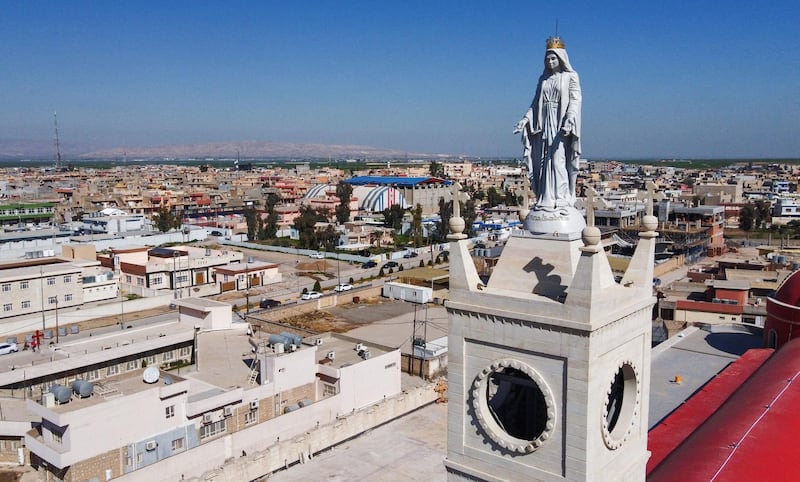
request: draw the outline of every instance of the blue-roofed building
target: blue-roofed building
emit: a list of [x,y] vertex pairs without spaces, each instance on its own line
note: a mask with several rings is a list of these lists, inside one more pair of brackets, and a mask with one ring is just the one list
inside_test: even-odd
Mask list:
[[[418,204],[422,205],[423,214],[437,213],[439,209],[439,199],[444,198],[447,202],[453,198],[450,189],[452,181],[434,177],[373,176],[357,176],[344,181],[354,187],[354,196],[359,197],[359,208],[371,212],[381,211],[395,204],[399,204],[405,208],[413,208]],[[358,187],[373,187],[374,189],[367,191]]]

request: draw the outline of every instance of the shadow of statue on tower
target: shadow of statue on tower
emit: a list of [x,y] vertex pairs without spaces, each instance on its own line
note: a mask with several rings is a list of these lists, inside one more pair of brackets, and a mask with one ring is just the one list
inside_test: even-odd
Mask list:
[[537,282],[533,289],[533,293],[539,295],[561,302],[565,299],[567,286],[562,284],[561,276],[550,274],[555,268],[553,264],[544,264],[541,257],[536,257],[525,265],[523,269],[528,273],[533,272],[537,278]]

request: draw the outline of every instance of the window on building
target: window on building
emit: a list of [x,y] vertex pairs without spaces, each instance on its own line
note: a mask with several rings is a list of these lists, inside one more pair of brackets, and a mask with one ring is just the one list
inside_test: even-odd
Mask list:
[[144,285],[144,279],[142,278],[137,278],[137,285],[142,286]]
[[187,346],[185,347],[180,348],[180,356],[183,357],[189,356],[191,353],[191,348]]
[[182,437],[172,441],[172,449],[173,451],[182,450],[184,446],[184,438]]
[[185,283],[189,281],[189,275],[184,273],[183,274],[179,274],[177,277],[177,282],[180,283]]
[[172,360],[174,356],[174,355],[172,351],[168,351],[163,353],[163,358],[161,358],[165,361]]
[[99,371],[96,369],[92,370],[90,370],[86,372],[86,379],[91,381],[92,380],[97,380],[99,377]]
[[2,292],[10,292],[11,290],[11,284],[9,283],[3,283],[2,286]]
[[159,286],[163,284],[163,277],[161,276],[153,276],[155,277],[151,278],[151,286]]
[[141,464],[143,461],[143,452],[142,454],[141,452],[137,454],[137,464]]
[[54,277],[48,277],[47,280],[47,285],[50,286],[54,286],[56,283],[56,278]]
[[208,424],[201,426],[200,431],[200,440],[205,439],[224,432],[226,431],[226,419],[223,419],[216,422],[212,422]]
[[26,309],[31,307],[31,301],[27,300],[21,302],[21,308]]
[[65,275],[63,278],[63,282],[66,284],[72,283],[72,276],[70,275]]
[[134,370],[138,368],[138,360],[132,360],[127,363],[127,370]]
[[57,303],[57,296],[49,296],[48,299],[48,304],[50,304],[52,305]]
[[256,423],[258,418],[258,411],[256,410],[251,410],[247,412],[246,412],[244,417],[244,421],[245,425]]
[[13,307],[14,306],[10,303],[7,303],[3,305],[3,310],[4,312],[8,312],[12,311]]
[[175,408],[174,404],[169,406],[165,407],[165,418],[171,418],[175,416]]
[[107,371],[106,376],[112,376],[118,374],[119,370],[119,369],[118,365],[112,365],[108,367],[107,366]]
[[127,283],[131,283],[132,282],[132,278],[131,275],[127,275],[126,274],[125,279]]
[[68,293],[64,295],[64,300],[65,302],[69,302],[73,300],[73,295]]
[[29,289],[29,281],[21,281],[20,284],[20,289]]
[[60,444],[62,444],[62,435],[58,433],[54,432],[51,432],[52,437],[51,438],[53,443]]
[[335,385],[327,384],[328,383],[323,383],[323,397],[332,396],[336,395],[336,389]]
[[145,360],[148,365],[152,365],[156,363],[156,359],[155,355],[150,355],[152,356],[147,356]]

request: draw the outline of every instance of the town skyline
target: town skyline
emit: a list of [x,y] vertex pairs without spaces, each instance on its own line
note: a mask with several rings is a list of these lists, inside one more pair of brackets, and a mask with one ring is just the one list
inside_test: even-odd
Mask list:
[[570,9],[542,10],[540,5],[529,4],[504,8],[476,3],[405,4],[401,7],[365,8],[357,3],[285,5],[244,2],[224,8],[185,4],[87,5],[42,4],[35,14],[23,4],[7,6],[0,24],[0,40],[10,47],[1,56],[12,67],[0,93],[0,146],[53,145],[53,113],[57,111],[62,147],[133,150],[151,146],[259,142],[365,146],[401,152],[507,158],[519,157],[523,146],[510,131],[528,106],[541,71],[545,38],[557,32],[563,37],[584,91],[583,158],[792,158],[800,154],[800,138],[793,133],[800,110],[796,92],[800,56],[793,24],[800,7],[780,0],[753,10],[735,2],[724,9],[699,9],[693,4],[654,5],[573,3]]

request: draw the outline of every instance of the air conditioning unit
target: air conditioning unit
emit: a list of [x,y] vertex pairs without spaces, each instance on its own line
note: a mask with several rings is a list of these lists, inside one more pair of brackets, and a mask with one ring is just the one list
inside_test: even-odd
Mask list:
[[209,413],[207,413],[203,415],[203,422],[206,423],[211,423],[213,420],[213,414]]
[[330,351],[329,353],[328,351],[326,358],[329,360],[333,361],[335,358],[335,351]]
[[232,416],[232,408],[233,407],[227,406],[223,408],[223,415],[224,417],[228,417]]
[[150,440],[146,442],[145,446],[145,450],[148,451],[153,451],[157,449],[158,443],[154,440]]
[[369,350],[364,350],[358,354],[365,360],[369,359],[371,356],[371,354]]
[[46,407],[49,408],[54,406],[55,404],[55,395],[50,392],[46,392],[42,395],[42,399],[41,404]]
[[250,409],[253,410],[257,410],[259,407],[259,400],[252,400],[250,403]]
[[361,343],[357,343],[355,346],[355,351],[359,352],[364,350],[364,345]]
[[315,345],[318,346],[322,345],[323,343],[323,339],[321,338],[317,338],[315,341]]
[[289,351],[291,352],[295,352],[298,348],[298,346],[294,344],[290,344],[289,347]]

